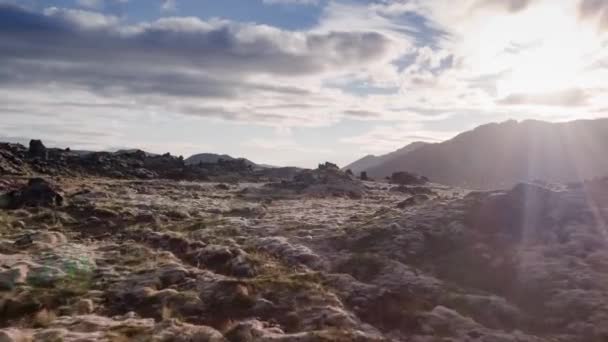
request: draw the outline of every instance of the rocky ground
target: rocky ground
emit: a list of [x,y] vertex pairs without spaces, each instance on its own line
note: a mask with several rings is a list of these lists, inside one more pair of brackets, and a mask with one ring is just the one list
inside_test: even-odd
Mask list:
[[523,341],[598,342],[608,340],[608,256],[606,230],[608,183],[603,181],[554,189],[524,184],[504,192],[472,192],[430,184],[410,186],[356,181],[327,164],[314,171],[307,171],[288,182],[231,184],[154,179],[144,180],[73,176],[46,177],[45,181],[16,176],[0,176],[0,211],[0,341],[488,341]]

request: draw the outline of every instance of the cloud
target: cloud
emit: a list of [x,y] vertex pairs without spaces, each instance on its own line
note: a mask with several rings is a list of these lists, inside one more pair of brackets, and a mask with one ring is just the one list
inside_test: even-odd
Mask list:
[[312,154],[317,156],[320,154],[328,154],[332,151],[328,148],[311,148],[303,146],[292,139],[286,138],[279,138],[269,139],[261,138],[257,138],[243,143],[243,146],[259,148],[265,150],[281,150],[296,153]]
[[548,106],[571,107],[577,107],[587,105],[589,98],[589,94],[581,89],[575,88],[556,92],[535,94],[530,94],[520,93],[512,94],[496,102],[502,105],[537,105]]
[[273,5],[277,4],[288,5],[317,5],[319,4],[319,0],[263,0],[263,3],[266,4]]
[[177,10],[177,1],[175,0],[162,0],[161,3],[161,11],[166,12],[172,12]]
[[382,114],[376,112],[365,110],[348,110],[344,112],[346,115],[351,117],[365,119],[378,118],[382,117]]
[[599,17],[599,21],[600,27],[604,29],[608,29],[608,2],[601,0],[582,0],[579,6],[579,14],[581,18],[586,19],[593,19]]
[[[602,91],[608,71],[605,67],[608,58],[597,24],[606,11],[605,1],[532,0],[528,1],[469,0],[455,1],[435,0],[319,1],[314,13],[321,13],[315,26],[297,31],[266,25],[219,19],[205,19],[176,16],[180,12],[164,13],[162,19],[137,22],[120,0],[99,1],[99,7],[56,8],[33,5],[25,9],[22,1],[9,1],[20,6],[0,5],[0,96],[1,134],[22,124],[24,128],[14,133],[25,136],[36,132],[25,127],[26,122],[42,118],[51,127],[69,121],[67,128],[87,126],[86,132],[104,131],[119,132],[116,136],[93,135],[97,146],[128,145],[143,129],[128,130],[119,125],[127,121],[133,128],[150,119],[163,127],[176,121],[173,130],[217,124],[253,127],[270,132],[281,129],[293,132],[295,142],[300,128],[336,127],[340,134],[356,134],[335,148],[353,152],[352,144],[360,144],[379,152],[387,152],[411,141],[444,139],[449,128],[471,128],[464,123],[492,121],[497,115],[529,118],[547,115],[568,119],[608,106]],[[299,147],[282,140],[282,152],[290,158]],[[257,140],[252,149],[267,152],[272,139]],[[65,141],[83,140],[70,129]],[[62,134],[56,129],[48,132],[47,138]],[[153,3],[159,8],[169,0]],[[343,138],[329,134],[336,143]],[[364,128],[370,132],[357,135]]]
[[119,18],[114,16],[101,14],[96,12],[74,9],[62,9],[55,7],[49,7],[44,10],[44,15],[50,17],[55,18],[61,21],[77,26],[84,30],[89,29],[96,29],[111,28],[119,24]]
[[534,0],[480,0],[476,3],[476,7],[492,7],[504,9],[510,12],[518,12],[523,10],[527,8]]
[[80,6],[90,8],[98,8],[102,6],[103,2],[103,0],[77,0],[77,2]]
[[[28,89],[46,93],[62,89],[82,91],[101,99],[110,98],[139,103],[146,107],[200,117],[210,117],[244,121],[253,120],[270,124],[300,123],[305,125],[335,122],[342,111],[339,103],[333,115],[328,115],[333,99],[318,88],[319,78],[349,72],[353,69],[362,71],[371,66],[383,64],[394,58],[391,39],[378,32],[294,32],[269,26],[218,20],[204,21],[198,18],[180,17],[163,18],[156,21],[127,24],[118,18],[84,10],[49,8],[40,13],[14,6],[0,5],[0,85],[5,89],[0,95],[12,89],[18,92]],[[309,107],[285,109],[295,98],[305,98]],[[199,104],[200,99],[208,99],[205,107]]]
[[111,4],[124,4],[128,2],[130,0],[76,0],[76,4],[82,7],[90,9],[100,9],[106,7],[108,4],[109,6],[108,2]]
[[[146,66],[154,69],[159,66],[176,66],[180,68],[195,68],[199,72],[208,72],[235,74],[265,74],[292,75],[331,72],[353,66],[362,65],[384,58],[390,47],[390,40],[378,33],[331,32],[324,34],[313,34],[285,31],[273,27],[250,24],[239,24],[227,21],[205,21],[195,18],[166,18],[150,23],[144,23],[132,26],[119,26],[114,18],[82,11],[51,9],[42,14],[32,13],[15,7],[1,6],[0,11],[2,44],[0,48],[0,58],[9,63],[35,61],[41,64],[52,62],[76,65],[86,64],[91,69],[102,68],[110,62],[117,66]],[[86,24],[92,20],[96,23],[92,26]],[[62,79],[59,72],[57,78]]]
[[355,136],[341,139],[339,142],[347,144],[354,145],[358,148],[366,153],[386,153],[402,147],[410,143],[418,141],[433,142],[438,142],[449,139],[457,134],[457,132],[429,130],[424,128],[422,124],[414,123],[399,123],[392,125],[383,125],[377,126],[370,130],[362,134]]
[[608,7],[608,3],[603,0],[581,0],[579,7],[580,15],[584,17],[593,16],[601,12]]

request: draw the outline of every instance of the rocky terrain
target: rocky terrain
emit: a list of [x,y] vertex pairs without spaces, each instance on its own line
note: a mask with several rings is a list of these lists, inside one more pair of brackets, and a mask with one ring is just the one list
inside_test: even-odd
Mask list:
[[0,143],[0,175],[17,175],[22,176],[40,174],[77,177],[82,176],[94,176],[118,179],[154,179],[197,180],[211,180],[225,182],[230,182],[248,180],[253,181],[282,179],[293,176],[290,168],[263,169],[245,159],[225,158],[214,154],[215,158],[200,159],[201,155],[196,155],[186,160],[182,156],[176,157],[168,153],[161,155],[150,154],[140,150],[124,150],[116,152],[92,152],[72,151],[68,149],[48,148],[39,140],[32,140],[28,147],[18,144]]
[[[413,185],[401,173],[398,184],[356,180],[329,162],[314,170],[295,171],[295,176],[281,180],[248,179],[233,183],[160,176],[157,168],[146,169],[157,174],[148,180],[134,177],[118,164],[107,169],[124,173],[119,177],[78,164],[68,157],[64,167],[16,147],[18,155],[3,153],[0,195],[0,341],[407,341],[415,342],[456,341],[512,341],[599,342],[608,340],[608,246],[606,220],[608,216],[608,184],[606,180],[550,187],[522,183],[507,191],[477,192],[430,183],[420,176]],[[108,156],[112,163],[137,158]]]

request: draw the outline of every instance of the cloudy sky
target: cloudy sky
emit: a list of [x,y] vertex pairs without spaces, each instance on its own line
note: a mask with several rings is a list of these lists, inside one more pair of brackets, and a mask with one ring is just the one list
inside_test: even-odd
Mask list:
[[92,149],[140,148],[153,152],[170,152],[186,156],[199,152],[218,152],[247,157],[259,163],[306,166],[330,159],[342,165],[364,155],[389,152],[413,141],[442,141],[485,122],[530,118],[557,121],[603,116],[608,110],[608,0],[595,0],[135,0],[0,0],[0,140],[23,141],[37,136],[52,146]]

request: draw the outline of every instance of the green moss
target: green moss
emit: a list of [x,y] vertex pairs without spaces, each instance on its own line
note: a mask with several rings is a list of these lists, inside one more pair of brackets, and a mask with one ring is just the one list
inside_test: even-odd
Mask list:
[[10,221],[9,217],[6,213],[2,212],[0,212],[0,235],[5,234],[9,232],[11,227],[10,225]]
[[283,274],[266,275],[260,276],[248,281],[252,285],[260,292],[265,292],[278,293],[286,291],[301,291],[301,290],[317,292],[327,292],[323,284],[323,279],[320,273],[315,272],[313,273],[305,273]]

